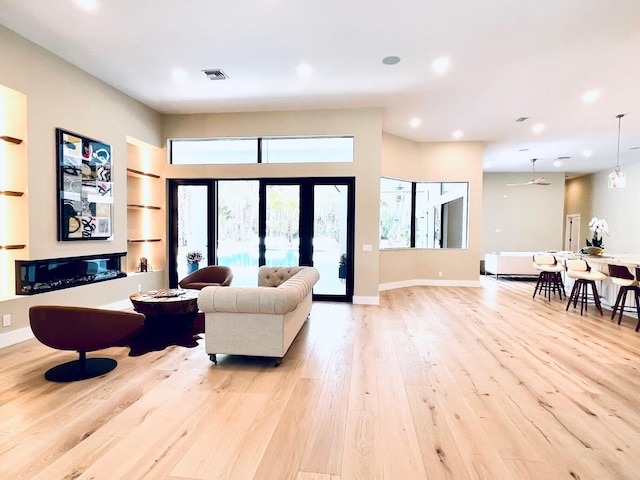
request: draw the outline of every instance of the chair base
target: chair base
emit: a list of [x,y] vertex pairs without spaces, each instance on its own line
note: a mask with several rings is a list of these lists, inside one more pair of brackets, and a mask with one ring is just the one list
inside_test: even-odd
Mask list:
[[58,365],[48,370],[44,375],[46,380],[54,382],[70,382],[94,378],[105,374],[116,368],[117,364],[116,360],[108,358],[91,358],[83,360],[75,360]]
[[535,289],[534,288],[533,298],[535,298],[537,293],[544,293],[545,298],[551,301],[551,295],[557,293],[560,300],[563,300],[564,286],[560,272],[541,271],[539,275]]
[[574,309],[577,305],[578,301],[580,301],[580,314],[582,317],[583,311],[587,311],[588,299],[588,287],[591,286],[591,290],[594,303],[601,316],[603,313],[598,291],[594,280],[576,279],[571,292],[566,308],[567,311],[573,302]]
[[636,333],[640,328],[640,287],[636,286],[621,286],[618,293],[615,304],[612,311],[611,319],[613,320],[615,317],[617,312],[619,312],[618,324],[620,326],[625,306],[627,293],[631,290],[634,294],[634,297],[636,310],[638,317],[638,323],[636,327]]

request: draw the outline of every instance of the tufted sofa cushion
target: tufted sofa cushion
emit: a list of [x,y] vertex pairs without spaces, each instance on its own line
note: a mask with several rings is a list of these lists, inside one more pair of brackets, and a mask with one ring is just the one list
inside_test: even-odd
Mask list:
[[319,278],[319,272],[314,267],[272,267],[262,266],[259,271],[259,287],[223,287],[213,286],[205,287],[200,293],[198,299],[198,306],[201,311],[206,312],[259,313],[268,314],[285,314],[294,310],[298,305],[309,293]]

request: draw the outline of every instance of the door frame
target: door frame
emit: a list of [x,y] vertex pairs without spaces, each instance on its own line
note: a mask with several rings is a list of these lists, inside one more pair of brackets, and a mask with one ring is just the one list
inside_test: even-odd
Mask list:
[[178,246],[178,187],[186,185],[201,185],[208,186],[206,213],[208,220],[207,234],[209,238],[207,256],[211,261],[217,262],[216,242],[217,220],[216,209],[217,181],[232,180],[236,181],[249,180],[259,182],[259,265],[265,264],[266,208],[266,185],[300,185],[299,233],[300,237],[299,256],[299,266],[311,266],[313,259],[314,186],[319,185],[346,185],[348,189],[347,204],[347,236],[346,243],[347,263],[344,295],[314,294],[313,299],[318,300],[352,302],[354,289],[355,215],[355,177],[286,177],[284,178],[246,178],[168,179],[167,192],[168,196],[167,235],[168,243],[167,247],[169,287],[176,288],[178,284],[177,264]]
[[[565,251],[577,251],[580,247],[580,238],[581,218],[581,214],[566,214],[565,233]],[[573,239],[573,233],[576,232],[577,227],[577,238]],[[572,248],[573,245],[577,245],[575,249]]]

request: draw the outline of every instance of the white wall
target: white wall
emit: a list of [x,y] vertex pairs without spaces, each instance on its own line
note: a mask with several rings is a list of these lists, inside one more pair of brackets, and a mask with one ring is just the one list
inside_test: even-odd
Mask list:
[[[166,138],[244,137],[259,136],[314,135],[354,135],[354,163],[304,164],[214,165],[203,166],[199,165],[182,166],[167,165],[164,174],[167,178],[231,178],[340,176],[356,178],[355,198],[355,266],[354,303],[377,303],[379,270],[378,255],[379,184],[382,135],[381,111],[377,109],[346,109],[341,110],[322,110],[185,115],[172,115],[166,117],[164,134]],[[373,245],[372,251],[363,251],[362,245]]]
[[509,183],[527,182],[530,178],[526,173],[485,173],[483,191],[482,242],[482,258],[487,252],[518,251],[563,250],[565,178],[563,173],[546,173],[539,173],[552,183],[548,186],[536,186],[532,185],[513,187],[505,186]]
[[609,225],[610,235],[604,237],[604,246],[607,253],[626,254],[624,253],[640,254],[640,162],[621,166],[622,171],[627,175],[627,188],[611,190],[607,186],[608,175],[612,169],[607,170],[567,181],[566,214],[581,214],[581,226],[580,245],[585,247],[587,238],[591,239],[592,235],[588,227],[589,220],[595,216],[605,219]]
[[467,249],[410,249],[384,250],[380,252],[380,279],[381,289],[392,288],[405,285],[434,283],[462,285],[473,284],[478,281],[483,203],[482,193],[483,185],[482,165],[484,144],[476,142],[416,143],[393,135],[385,134],[383,140],[382,176],[397,178],[413,181],[469,182],[469,241]]

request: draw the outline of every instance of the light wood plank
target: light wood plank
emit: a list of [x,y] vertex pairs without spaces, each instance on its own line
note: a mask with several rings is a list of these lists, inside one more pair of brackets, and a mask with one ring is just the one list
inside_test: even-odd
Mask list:
[[209,479],[360,480],[597,479],[635,480],[640,469],[640,335],[634,331],[636,320],[625,316],[621,326],[591,309],[583,316],[559,300],[531,299],[534,284],[529,281],[483,278],[479,288],[415,287],[381,292],[379,306],[318,303],[278,369],[267,359],[222,355],[217,366],[209,362],[202,340],[197,348],[173,347],[131,358],[126,347],[111,348],[89,355],[115,357],[119,366],[104,377],[62,385],[45,381],[42,374],[51,366],[76,358],[76,353],[55,351],[32,339],[0,350],[0,478],[23,479],[75,478],[204,480]]

